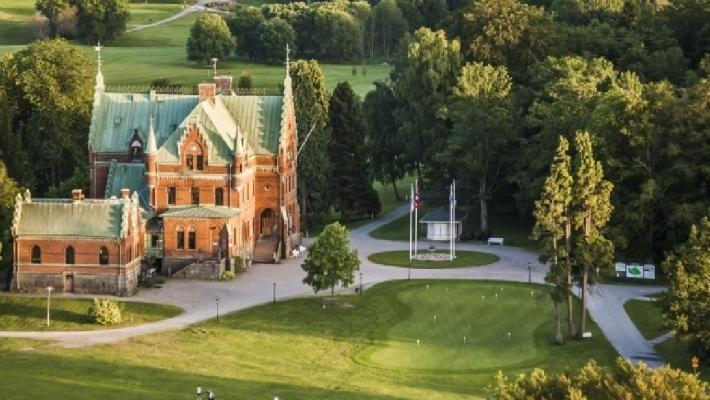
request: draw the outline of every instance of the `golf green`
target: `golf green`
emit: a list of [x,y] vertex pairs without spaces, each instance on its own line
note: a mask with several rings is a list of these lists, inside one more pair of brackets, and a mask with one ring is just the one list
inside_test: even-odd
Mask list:
[[551,304],[547,295],[537,289],[526,286],[479,282],[473,284],[466,282],[423,282],[408,285],[397,293],[397,299],[407,305],[408,311],[406,317],[393,324],[382,341],[358,354],[357,359],[364,363],[393,368],[420,369],[446,371],[504,368],[516,365],[522,365],[538,359],[541,355],[535,343],[535,331],[548,320]]
[[[461,251],[457,250],[455,260],[432,261],[420,260],[411,260],[411,268],[426,269],[454,268],[480,266],[490,264],[499,260],[498,256],[494,254],[474,251]],[[368,259],[374,263],[391,266],[406,267],[410,266],[409,253],[406,249],[398,251],[390,251],[371,254]],[[437,253],[448,253],[443,250],[437,250]]]

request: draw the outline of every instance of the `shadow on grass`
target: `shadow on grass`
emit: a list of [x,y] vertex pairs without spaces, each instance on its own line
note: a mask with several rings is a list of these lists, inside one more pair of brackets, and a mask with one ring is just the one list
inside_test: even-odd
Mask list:
[[[161,368],[139,366],[121,362],[100,361],[92,357],[75,358],[68,349],[69,356],[30,351],[9,350],[7,346],[0,346],[3,351],[3,362],[0,368],[0,373],[3,377],[3,392],[8,395],[7,399],[44,399],[65,398],[93,400],[99,398],[103,400],[122,399],[189,399],[195,397],[195,387],[212,388],[219,399],[268,399],[277,396],[286,399],[397,399],[399,397],[351,392],[338,387],[327,389],[273,381],[274,377],[264,381],[241,379],[239,369],[233,367],[216,371],[214,375],[203,373],[189,373],[173,370],[168,366]],[[205,359],[209,359],[210,354],[204,354]]]
[[[43,321],[45,321],[47,311],[46,306],[12,303],[12,304],[3,304],[2,317],[15,317],[28,322],[22,326],[36,329],[44,326]],[[60,322],[80,325],[92,323],[87,315],[81,313],[63,309],[51,309],[51,320],[55,323]],[[87,312],[89,305],[87,302]]]

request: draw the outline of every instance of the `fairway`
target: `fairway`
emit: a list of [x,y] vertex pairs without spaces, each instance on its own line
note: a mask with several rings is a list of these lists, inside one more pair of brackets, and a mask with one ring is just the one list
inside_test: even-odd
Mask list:
[[547,295],[526,286],[495,283],[439,282],[425,283],[409,284],[397,294],[398,300],[407,305],[409,312],[405,318],[393,325],[387,333],[386,339],[366,349],[358,355],[358,360],[370,364],[393,368],[417,369],[447,371],[505,368],[516,365],[533,364],[545,356],[546,351],[537,348],[535,341],[535,330],[545,324],[551,304]]
[[[498,261],[499,257],[494,254],[472,251],[457,250],[455,260],[436,261],[414,260],[411,261],[411,267],[421,269],[456,268],[478,266],[486,265]],[[405,250],[390,251],[371,254],[368,258],[372,262],[384,265],[393,266],[406,267],[410,267],[409,251]],[[435,252],[448,255],[448,251],[439,249]],[[426,252],[421,250],[420,253]]]
[[[49,342],[8,339],[0,339],[0,352],[4,355],[0,370],[5,390],[15,399],[55,399],[57,393],[71,393],[72,399],[193,399],[195,386],[214,389],[218,398],[229,399],[351,399],[365,400],[424,399],[453,400],[486,398],[485,388],[500,367],[510,376],[537,367],[558,372],[579,367],[593,357],[600,365],[611,365],[616,353],[592,321],[593,340],[570,341],[563,346],[552,345],[552,311],[543,286],[489,281],[394,281],[377,285],[359,295],[338,296],[335,304],[313,296],[255,307],[181,330],[173,330],[113,344],[74,349],[60,348]],[[469,323],[472,341],[464,347],[462,342]],[[497,291],[500,297],[496,305],[489,297]],[[418,349],[414,341],[418,336],[423,341]],[[485,304],[480,303],[483,292],[487,295]],[[434,312],[441,320],[433,323]],[[492,347],[489,351],[482,348],[484,344]]]
[[88,308],[93,303],[92,299],[51,298],[51,320],[50,327],[46,327],[46,311],[47,301],[46,297],[33,297],[3,294],[0,298],[0,330],[40,330],[44,331],[65,330],[90,330],[118,328],[152,322],[176,316],[182,313],[183,309],[169,305],[126,301],[120,302],[122,309],[122,323],[107,327],[93,323],[88,316]]

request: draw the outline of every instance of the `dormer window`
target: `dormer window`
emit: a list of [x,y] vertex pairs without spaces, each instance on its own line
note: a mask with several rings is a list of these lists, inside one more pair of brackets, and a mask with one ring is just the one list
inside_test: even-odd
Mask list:
[[140,142],[136,140],[131,145],[131,155],[133,160],[140,159],[142,156],[142,146]]
[[203,154],[202,149],[198,144],[193,142],[187,148],[187,152],[185,160],[186,169],[190,171],[200,171],[204,170],[205,166],[205,159]]

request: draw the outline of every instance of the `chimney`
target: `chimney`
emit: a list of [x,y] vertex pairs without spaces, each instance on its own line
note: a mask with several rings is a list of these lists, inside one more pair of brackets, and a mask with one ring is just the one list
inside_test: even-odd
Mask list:
[[84,198],[84,196],[81,189],[73,189],[71,193],[72,195],[72,200],[75,202],[79,202],[83,200]]
[[208,83],[204,82],[199,84],[198,83],[198,87],[199,101],[201,102],[205,100],[209,100],[214,103],[214,100],[216,92],[216,87],[215,83]]
[[130,199],[130,189],[126,188],[122,188],[121,191],[121,196],[123,200],[127,200]]
[[233,78],[230,73],[230,75],[224,75],[214,76],[214,82],[216,86],[216,93],[224,95],[232,95],[232,86]]

